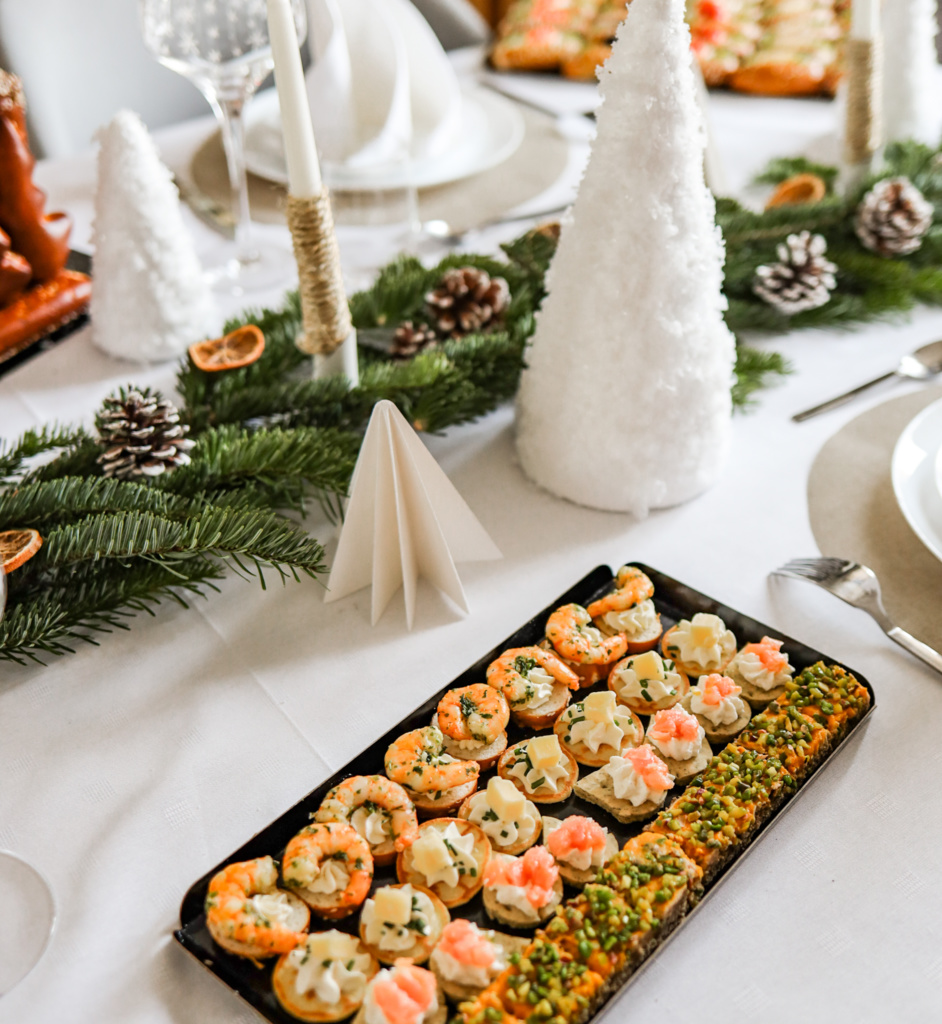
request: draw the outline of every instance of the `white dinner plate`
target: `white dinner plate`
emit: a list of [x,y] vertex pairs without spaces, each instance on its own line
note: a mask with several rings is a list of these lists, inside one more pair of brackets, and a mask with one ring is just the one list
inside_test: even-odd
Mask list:
[[[410,173],[405,167],[393,167],[380,172],[324,166],[324,176],[331,187],[353,191],[381,190],[402,188],[411,183],[422,188],[453,182],[495,167],[510,157],[522,142],[525,131],[524,119],[518,107],[504,96],[464,83],[461,88],[461,125],[456,144],[440,155],[414,163]],[[287,185],[287,172],[282,143],[280,116],[276,90],[270,89],[258,94],[246,110],[246,165],[252,173],[282,185]]]
[[942,399],[925,409],[910,422],[900,436],[895,447],[892,460],[892,484],[899,507],[910,526],[922,542],[938,559],[942,560],[942,493],[937,475],[937,465],[942,466]]

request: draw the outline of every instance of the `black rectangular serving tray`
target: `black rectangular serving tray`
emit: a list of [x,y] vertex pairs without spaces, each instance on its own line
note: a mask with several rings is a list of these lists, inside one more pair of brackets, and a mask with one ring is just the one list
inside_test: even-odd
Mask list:
[[[447,690],[484,680],[486,667],[507,648],[533,645],[543,639],[547,617],[561,605],[573,602],[585,605],[612,589],[614,574],[609,567],[600,565],[421,705],[276,820],[210,870],[189,889],[181,904],[181,926],[173,935],[187,951],[273,1024],[292,1024],[295,1020],[275,1001],[270,982],[272,959],[263,968],[249,960],[229,954],[215,944],[206,927],[203,906],[209,880],[227,864],[271,854],[278,861],[289,840],[307,824],[329,789],[350,775],[384,773],[384,753],[391,742],[404,732],[428,725],[439,700]],[[631,562],[650,577],[655,587],[654,601],[665,631],[678,621],[699,612],[718,614],[735,634],[739,645],[771,636],[784,640],[783,648],[797,672],[819,661],[839,664],[829,657],[641,563]],[[542,812],[561,818],[575,813],[593,817],[615,834],[621,844],[641,831],[646,822],[623,825],[598,807],[573,796],[563,803],[539,805]],[[805,781],[801,790],[764,822],[753,838],[753,843],[769,829],[857,731],[875,708],[875,696],[869,681],[843,664],[867,688],[871,698],[870,707]],[[465,917],[487,928],[494,924],[485,914],[481,894],[452,912],[452,917]],[[698,912],[718,885],[739,862],[748,848],[745,843],[723,871],[710,883],[704,897],[691,913]],[[374,887],[397,882],[394,865],[375,868]],[[323,926],[357,933],[358,912],[341,921],[322,922]],[[509,745],[534,732],[510,725],[508,732]],[[685,788],[679,785],[668,795],[665,806]],[[493,769],[481,774],[481,788],[494,773]],[[623,985],[593,1017],[598,1019]],[[597,769],[580,766],[580,776]],[[317,920],[312,914],[312,930],[317,930]],[[591,689],[606,688],[604,680]],[[625,985],[641,972],[639,967]],[[588,691],[580,689],[579,700]],[[532,928],[518,934],[532,934]]]

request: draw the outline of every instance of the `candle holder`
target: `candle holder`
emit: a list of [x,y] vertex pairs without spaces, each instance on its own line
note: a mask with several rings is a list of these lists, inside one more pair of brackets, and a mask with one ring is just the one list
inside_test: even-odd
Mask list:
[[882,101],[883,55],[881,38],[877,37],[872,39],[849,38],[846,43],[847,85],[844,145],[845,187],[852,187],[873,170],[882,146]]

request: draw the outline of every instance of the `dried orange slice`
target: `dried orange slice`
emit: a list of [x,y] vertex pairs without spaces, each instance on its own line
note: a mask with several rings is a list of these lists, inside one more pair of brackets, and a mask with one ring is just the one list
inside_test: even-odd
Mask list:
[[823,179],[816,175],[809,173],[802,173],[793,176],[781,182],[767,202],[766,209],[784,205],[796,205],[817,202],[825,197],[827,188]]
[[9,573],[18,568],[31,558],[42,546],[43,541],[38,531],[34,529],[14,529],[0,532],[0,563],[4,572]]
[[201,370],[211,372],[235,369],[249,365],[260,358],[265,349],[265,339],[261,330],[255,325],[246,325],[220,338],[207,340],[190,346],[189,351],[190,357],[195,366]]

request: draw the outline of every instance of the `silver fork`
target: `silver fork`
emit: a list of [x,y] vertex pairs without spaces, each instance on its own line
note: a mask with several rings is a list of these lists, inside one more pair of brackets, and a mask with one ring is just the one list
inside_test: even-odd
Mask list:
[[879,582],[875,574],[871,569],[856,562],[830,557],[794,559],[769,574],[805,580],[815,583],[849,604],[870,614],[891,639],[942,674],[942,655],[901,628],[893,624],[883,606]]

